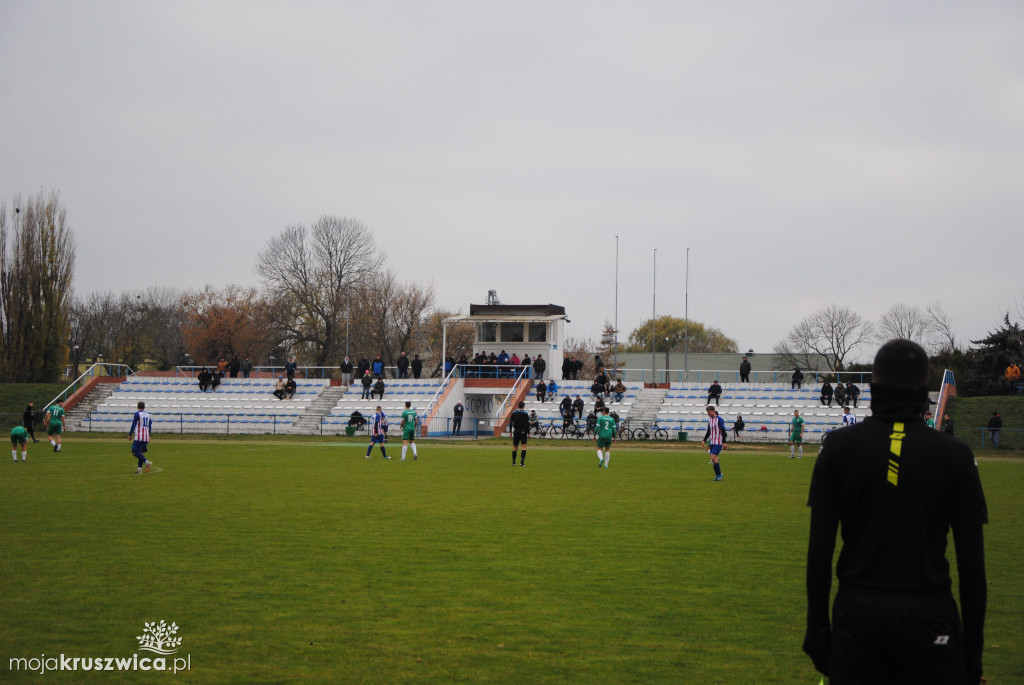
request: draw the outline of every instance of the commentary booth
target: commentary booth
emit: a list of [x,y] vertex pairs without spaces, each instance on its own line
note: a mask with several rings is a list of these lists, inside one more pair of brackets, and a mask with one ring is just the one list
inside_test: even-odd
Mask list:
[[[546,363],[545,378],[559,373],[563,360],[566,315],[564,307],[552,304],[538,305],[505,305],[491,302],[483,305],[471,304],[469,314],[443,319],[442,359],[447,356],[447,326],[464,323],[473,324],[474,340],[470,357],[482,352],[498,354],[502,351],[522,358],[527,355],[534,361],[541,354]],[[472,367],[457,367],[455,375],[459,378],[439,409],[440,416],[449,416],[456,402],[462,402],[465,409],[464,426],[476,425],[476,432],[501,432],[509,414],[518,402],[531,388],[533,376],[533,367]]]

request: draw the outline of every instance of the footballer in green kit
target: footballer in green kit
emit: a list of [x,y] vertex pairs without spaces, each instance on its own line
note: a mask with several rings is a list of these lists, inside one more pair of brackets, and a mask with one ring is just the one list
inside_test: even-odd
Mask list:
[[61,452],[62,439],[61,435],[65,426],[65,410],[63,406],[64,399],[58,399],[54,404],[47,408],[44,418],[47,433],[50,437],[50,442],[53,447],[53,451],[57,452]]
[[24,463],[27,459],[27,453],[28,431],[24,426],[18,426],[13,428],[10,434],[12,453],[12,457],[15,463],[17,463],[17,446],[21,445],[22,459]]
[[791,423],[791,431],[788,443],[790,450],[790,458],[802,458],[802,436],[804,428],[804,420],[800,415],[799,410],[794,410],[794,417]]
[[597,420],[595,428],[595,440],[597,447],[597,453],[599,460],[599,467],[608,468],[610,461],[611,445],[616,433],[617,425],[615,419],[610,416],[610,411],[607,406],[601,409],[602,414]]
[[417,449],[415,443],[415,435],[418,422],[418,416],[415,410],[411,409],[411,401],[405,401],[405,409],[401,415],[401,426],[403,433],[403,443],[401,460],[405,460],[408,448],[411,444],[414,460],[418,459]]

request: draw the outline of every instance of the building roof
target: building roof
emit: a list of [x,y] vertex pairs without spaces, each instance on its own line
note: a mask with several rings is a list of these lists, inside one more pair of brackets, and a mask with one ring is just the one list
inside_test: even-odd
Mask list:
[[497,304],[493,305],[470,304],[470,317],[548,317],[565,316],[566,312],[564,307],[552,304],[512,305]]

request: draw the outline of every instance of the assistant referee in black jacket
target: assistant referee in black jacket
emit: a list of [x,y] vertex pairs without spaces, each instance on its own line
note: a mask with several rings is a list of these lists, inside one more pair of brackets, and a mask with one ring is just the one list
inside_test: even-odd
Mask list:
[[[874,361],[870,419],[832,432],[815,464],[808,503],[812,510],[807,567],[808,613],[804,649],[833,685],[876,683],[979,684],[982,674],[983,630],[987,599],[982,525],[989,521],[977,465],[971,450],[957,439],[927,427],[920,416],[927,407],[928,360],[925,351],[914,342],[893,339],[881,347]],[[953,598],[946,550],[948,529],[952,528],[958,568],[962,622]],[[828,607],[836,533],[841,523],[843,543],[835,571],[839,584],[830,622]]]

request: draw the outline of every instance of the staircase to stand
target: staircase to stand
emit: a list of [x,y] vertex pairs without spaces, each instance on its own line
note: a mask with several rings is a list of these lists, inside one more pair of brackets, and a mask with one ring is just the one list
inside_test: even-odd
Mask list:
[[643,425],[649,424],[654,422],[668,392],[668,389],[654,388],[644,388],[638,392],[637,397],[634,401],[629,413],[628,417],[630,424]]
[[[67,431],[77,431],[81,429],[83,419],[87,417],[105,400],[112,394],[118,386],[112,383],[99,383],[73,408],[66,413],[65,424]],[[126,425],[125,432],[129,429]]]
[[303,413],[293,423],[289,431],[290,434],[317,435],[321,434],[321,421],[348,391],[348,386],[327,386],[317,398],[313,400]]

